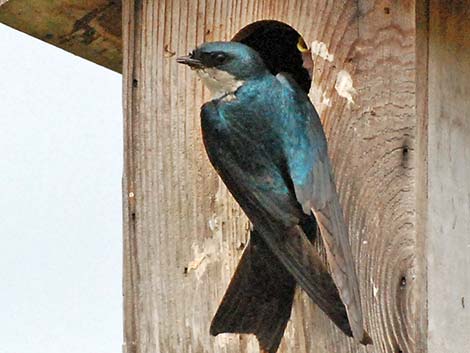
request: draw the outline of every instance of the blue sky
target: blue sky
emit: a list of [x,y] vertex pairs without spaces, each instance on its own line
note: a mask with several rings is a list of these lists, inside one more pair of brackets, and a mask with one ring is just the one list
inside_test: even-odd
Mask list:
[[121,251],[122,246],[121,223],[122,125],[121,76],[113,72],[0,24],[0,169],[2,192],[0,203],[1,254],[0,259],[0,330],[2,334],[0,353],[115,353],[121,351],[122,327]]

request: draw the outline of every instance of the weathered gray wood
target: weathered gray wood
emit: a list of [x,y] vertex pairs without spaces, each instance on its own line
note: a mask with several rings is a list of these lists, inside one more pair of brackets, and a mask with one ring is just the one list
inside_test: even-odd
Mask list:
[[429,5],[429,50],[428,163],[428,238],[427,246],[428,268],[428,315],[429,327],[428,352],[468,352],[470,348],[470,270],[470,28],[470,1],[466,0],[430,0]]
[[0,0],[0,4],[5,3],[0,9],[0,22],[21,31],[113,70],[120,72],[122,65],[121,32],[121,0],[8,0],[10,1]]
[[416,133],[416,181],[415,185],[416,189],[416,258],[420,259],[417,263],[417,270],[414,275],[416,280],[416,291],[423,294],[422,301],[415,312],[415,323],[419,329],[423,334],[416,337],[415,343],[417,352],[427,352],[428,325],[427,306],[427,262],[426,257],[427,229],[428,211],[427,213],[428,201],[428,87],[428,63],[429,5],[428,0],[420,0],[416,2],[416,112],[417,116]]
[[[416,323],[416,313],[422,310],[422,289],[416,285],[416,274],[421,270],[420,259],[416,257],[415,179],[415,129],[416,125],[415,98],[415,32],[414,3],[360,1],[355,15],[346,28],[346,33],[354,32],[353,41],[348,47],[346,39],[336,33],[328,33],[329,25],[320,41],[325,42],[335,59],[333,63],[319,59],[314,63],[323,101],[330,99],[329,104],[321,114],[329,138],[330,154],[334,162],[338,185],[346,215],[350,223],[350,231],[357,256],[364,306],[371,333],[376,344],[370,349],[375,352],[417,352],[419,348],[414,344],[424,333]],[[338,95],[338,75],[341,69],[351,74],[354,90],[343,92],[343,96],[354,100],[354,104],[346,104],[347,99]],[[344,352],[355,351],[332,341],[325,351]],[[332,335],[325,331],[321,335],[327,339]],[[320,102],[320,94],[316,93],[316,103]]]
[[[335,165],[338,186],[349,225],[360,280],[367,326],[375,342],[372,352],[419,352],[425,331],[416,323],[425,307],[422,279],[423,257],[417,258],[416,204],[416,78],[415,13],[414,2],[348,1],[182,1],[126,0],[124,4],[124,55],[126,162],[124,181],[125,211],[125,348],[127,352],[257,352],[256,342],[252,337],[226,335],[213,339],[208,334],[209,324],[247,239],[247,220],[210,167],[204,153],[199,130],[199,107],[208,96],[190,72],[174,63],[174,53],[184,54],[202,41],[230,39],[239,29],[256,20],[270,18],[284,21],[298,30],[308,42],[320,48],[324,45],[332,56],[315,55],[314,86],[310,94],[321,112],[330,143],[330,153]],[[366,352],[336,330],[304,294],[298,293],[292,319],[281,347],[281,352]]]

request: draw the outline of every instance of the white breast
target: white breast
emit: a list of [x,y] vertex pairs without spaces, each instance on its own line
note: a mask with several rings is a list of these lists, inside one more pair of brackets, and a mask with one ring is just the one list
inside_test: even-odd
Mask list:
[[228,96],[232,95],[240,87],[244,84],[244,80],[238,80],[232,75],[225,71],[212,68],[206,68],[197,70],[197,74],[201,79],[204,84],[210,91],[212,95],[212,99],[217,99],[223,96]]

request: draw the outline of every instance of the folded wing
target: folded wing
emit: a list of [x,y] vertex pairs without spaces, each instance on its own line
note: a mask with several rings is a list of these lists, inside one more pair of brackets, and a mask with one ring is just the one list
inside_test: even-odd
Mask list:
[[306,214],[312,212],[317,221],[327,254],[327,259],[333,278],[346,309],[353,335],[357,340],[364,344],[372,343],[364,329],[359,289],[348,233],[341,208],[327,151],[326,141],[318,115],[306,96],[296,88],[294,83],[287,77],[277,76],[286,89],[286,94],[291,96],[288,101],[297,101],[293,116],[288,117],[290,120],[288,132],[297,138],[286,139],[284,150],[289,170],[297,199]]

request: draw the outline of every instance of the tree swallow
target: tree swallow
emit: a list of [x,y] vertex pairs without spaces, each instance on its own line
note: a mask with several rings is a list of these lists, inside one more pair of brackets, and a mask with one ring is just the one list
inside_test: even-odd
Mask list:
[[[262,352],[276,353],[290,315],[297,283],[345,334],[364,344],[373,343],[364,329],[358,284],[347,229],[339,202],[327,149],[327,143],[319,117],[307,95],[288,74],[272,75],[257,52],[244,44],[236,42],[211,42],[202,44],[187,56],[177,58],[177,62],[187,65],[194,70],[211,92],[213,98],[202,106],[201,121],[203,140],[210,161],[253,225],[249,241],[211,325],[210,331],[213,336],[223,332],[256,334]],[[331,275],[312,244],[318,226],[325,246]]]

